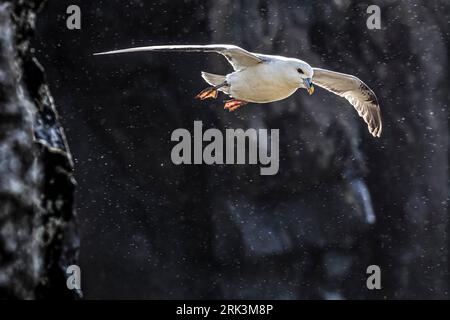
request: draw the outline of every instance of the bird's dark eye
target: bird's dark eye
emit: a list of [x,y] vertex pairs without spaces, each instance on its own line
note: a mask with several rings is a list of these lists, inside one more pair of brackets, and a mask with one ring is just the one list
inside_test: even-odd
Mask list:
[[303,70],[299,68],[299,69],[296,70],[301,74],[304,74]]

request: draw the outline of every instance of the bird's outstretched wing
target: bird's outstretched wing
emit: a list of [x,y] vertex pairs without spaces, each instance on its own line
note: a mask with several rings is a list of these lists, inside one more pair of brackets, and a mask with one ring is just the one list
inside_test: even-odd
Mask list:
[[233,67],[235,71],[246,67],[255,65],[264,61],[262,58],[235,45],[217,44],[219,45],[166,45],[156,46],[138,47],[119,50],[97,53],[93,55],[103,55],[124,53],[152,51],[170,51],[193,52],[213,52],[221,54],[226,57],[226,58]]
[[380,108],[376,97],[373,91],[363,82],[358,78],[354,76],[318,68],[313,68],[314,74],[312,82],[325,89],[347,99],[354,107],[367,124],[370,133],[375,137],[380,137],[382,130],[382,121]]

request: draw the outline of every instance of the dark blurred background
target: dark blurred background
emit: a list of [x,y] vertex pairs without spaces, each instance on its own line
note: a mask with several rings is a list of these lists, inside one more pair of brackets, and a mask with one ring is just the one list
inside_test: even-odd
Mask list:
[[[447,1],[314,1],[222,0],[200,1],[49,1],[38,16],[34,48],[47,76],[74,159],[77,186],[75,202],[81,242],[79,264],[82,271],[82,287],[85,298],[204,298],[343,299],[448,298],[449,280],[448,198],[449,116],[449,30],[450,6]],[[143,53],[93,58],[94,52],[142,45],[232,43],[257,52],[298,57],[315,66],[357,75],[376,92],[382,109],[384,129],[381,139],[373,138],[348,102],[319,88],[311,98],[303,90],[286,100],[266,105],[248,105],[231,114],[222,110],[222,100],[198,102],[193,97],[206,86],[199,74],[202,70],[220,74],[232,70],[223,57],[212,54],[188,53]],[[258,166],[174,166],[170,159],[172,131],[178,128],[192,129],[194,120],[202,120],[205,128],[280,128],[280,170],[276,176],[260,176]],[[366,267],[372,264],[381,266],[382,291],[366,289]],[[66,8],[72,4],[80,5],[82,16],[81,30],[66,29]],[[367,30],[367,8],[374,3],[381,8],[381,30]]]

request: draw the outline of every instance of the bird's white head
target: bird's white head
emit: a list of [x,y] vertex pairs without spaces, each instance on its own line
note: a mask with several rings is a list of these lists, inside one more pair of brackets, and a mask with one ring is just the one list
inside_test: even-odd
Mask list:
[[288,61],[289,77],[291,81],[297,85],[297,87],[306,89],[310,95],[314,93],[314,88],[312,80],[314,73],[313,68],[307,63],[301,60],[297,59],[292,59]]

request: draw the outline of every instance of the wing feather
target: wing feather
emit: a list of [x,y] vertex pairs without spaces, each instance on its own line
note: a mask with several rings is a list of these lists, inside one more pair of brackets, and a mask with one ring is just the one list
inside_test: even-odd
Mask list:
[[367,124],[370,133],[375,137],[380,137],[382,132],[382,122],[381,113],[378,101],[373,91],[363,82],[358,78],[354,76],[318,68],[313,68],[314,72],[313,83],[348,100],[357,111],[360,117],[362,117]]
[[264,61],[263,58],[246,50],[234,45],[218,44],[212,45],[168,45],[154,46],[138,47],[118,50],[96,53],[93,55],[104,55],[126,53],[137,52],[158,51],[193,52],[214,52],[223,55],[233,67],[236,70],[255,65]]

